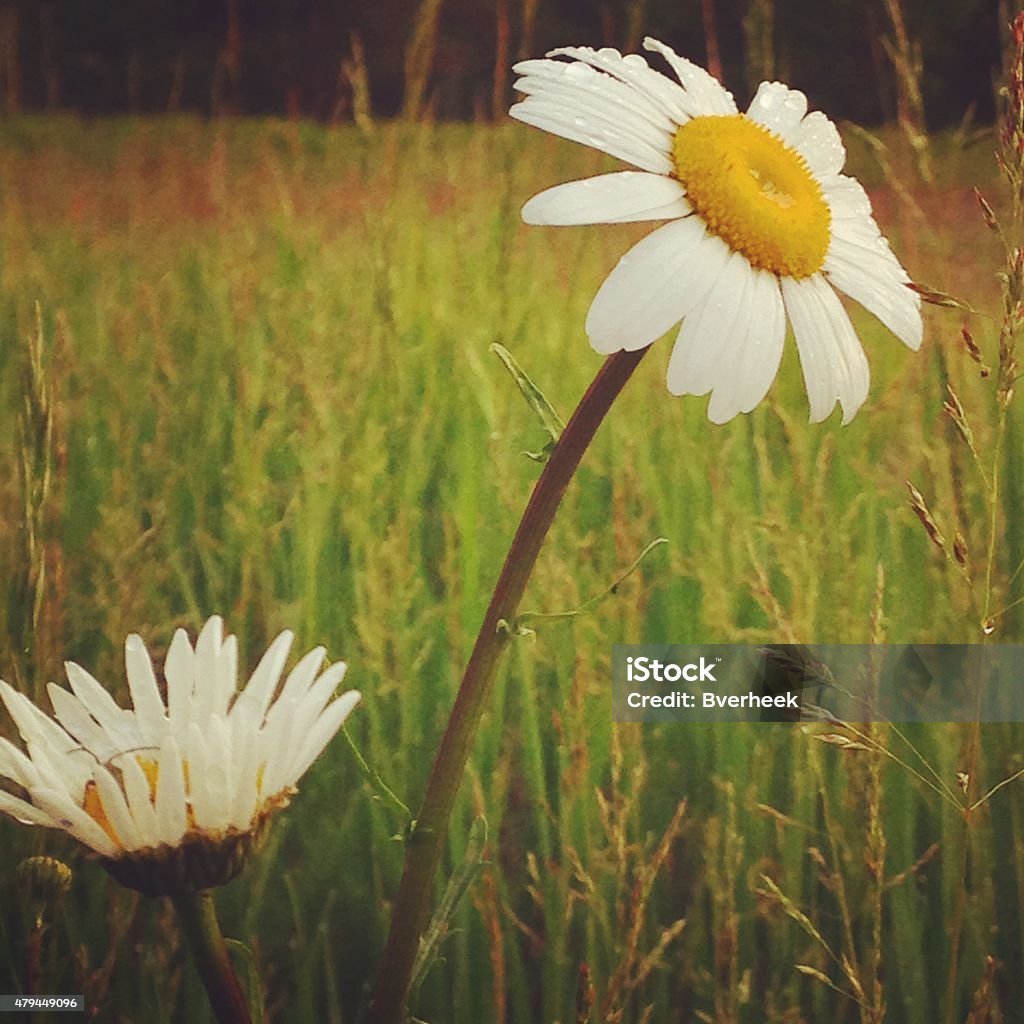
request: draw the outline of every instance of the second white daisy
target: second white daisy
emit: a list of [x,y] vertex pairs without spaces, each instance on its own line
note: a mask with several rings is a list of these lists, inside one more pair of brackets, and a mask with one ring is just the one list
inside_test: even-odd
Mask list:
[[662,54],[678,77],[678,83],[650,68],[642,55],[569,47],[515,65],[524,99],[509,111],[514,118],[618,157],[638,168],[556,186],[532,198],[523,209],[523,219],[532,224],[564,225],[668,220],[624,255],[594,298],[585,325],[593,347],[603,353],[644,348],[682,320],[668,369],[668,389],[675,394],[710,394],[709,419],[721,423],[752,409],[763,399],[779,369],[788,319],[792,324],[814,421],[826,419],[838,400],[846,424],[868,396],[869,368],[861,345],[834,288],[861,303],[913,350],[922,344],[921,302],[874,220],[867,195],[856,180],[841,173],[846,153],[834,124],[821,112],[808,113],[806,96],[779,83],[762,83],[746,114],[739,114],[732,97],[711,75],[649,37],[644,48]]
[[320,646],[300,659],[276,693],[293,638],[286,630],[270,645],[243,691],[238,692],[238,654],[235,636],[223,637],[223,621],[215,615],[205,624],[193,648],[183,629],[176,632],[165,659],[166,701],[161,693],[152,663],[141,638],[133,634],[126,639],[125,656],[132,709],[122,709],[100,683],[74,662],[66,665],[70,691],[50,683],[49,692],[55,719],[0,679],[0,695],[27,746],[27,754],[0,737],[0,778],[14,784],[14,793],[0,788],[0,811],[24,823],[62,829],[100,855],[106,868],[122,883],[155,896],[208,889],[234,878],[264,832],[273,811],[287,804],[298,781],[335,735],[360,698],[356,690],[334,696],[347,668],[341,661],[320,672],[326,651]]

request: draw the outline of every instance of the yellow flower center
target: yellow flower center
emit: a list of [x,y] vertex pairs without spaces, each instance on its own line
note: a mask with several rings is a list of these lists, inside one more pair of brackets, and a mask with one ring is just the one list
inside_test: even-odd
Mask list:
[[673,154],[677,175],[693,208],[730,248],[743,254],[754,267],[792,278],[807,278],[822,268],[829,247],[831,216],[821,189],[803,158],[767,129],[744,115],[697,117],[678,128],[674,137]]

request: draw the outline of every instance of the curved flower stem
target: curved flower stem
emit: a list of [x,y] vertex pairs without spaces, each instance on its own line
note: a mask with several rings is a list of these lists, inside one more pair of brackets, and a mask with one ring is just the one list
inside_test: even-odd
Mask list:
[[252,1024],[248,1003],[230,961],[228,950],[218,922],[212,892],[204,891],[197,893],[188,893],[172,897],[187,943],[219,1024]]
[[370,1017],[371,1024],[402,1024],[420,937],[427,923],[434,877],[446,835],[449,819],[485,704],[503,651],[512,635],[504,625],[512,621],[544,540],[571,479],[604,416],[645,353],[641,351],[616,353],[606,360],[558,440],[538,480],[511,545],[469,661],[447,727],[432,768],[419,817],[408,839],[404,871],[392,916],[390,932],[378,972]]

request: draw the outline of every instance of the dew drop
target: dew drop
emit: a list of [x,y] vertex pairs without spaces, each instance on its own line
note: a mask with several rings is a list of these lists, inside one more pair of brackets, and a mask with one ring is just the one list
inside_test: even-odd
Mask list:
[[580,81],[588,79],[595,74],[594,70],[588,65],[579,62],[576,62],[566,65],[563,75],[566,78]]
[[982,631],[985,636],[990,636],[996,631],[996,625],[995,620],[991,617],[987,617],[981,624]]
[[629,54],[622,58],[623,63],[631,67],[640,68],[645,68],[649,66],[645,58],[639,54]]
[[597,51],[599,57],[616,60],[621,59],[620,51],[614,48],[608,47],[604,47]]

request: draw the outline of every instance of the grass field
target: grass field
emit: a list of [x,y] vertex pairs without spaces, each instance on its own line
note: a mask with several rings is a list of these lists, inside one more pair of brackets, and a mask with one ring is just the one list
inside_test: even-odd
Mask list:
[[[135,630],[155,649],[219,611],[239,638],[246,672],[280,628],[295,629],[297,653],[322,642],[365,696],[350,732],[374,768],[415,808],[467,655],[538,466],[526,457],[545,437],[490,345],[505,345],[566,417],[600,365],[582,333],[586,309],[602,278],[643,227],[552,229],[522,226],[518,207],[540,188],[605,167],[602,158],[518,126],[384,127],[374,136],[295,123],[27,120],[0,123],[0,571],[9,596],[0,612],[0,675],[37,697],[70,657],[123,693],[122,640]],[[446,874],[463,858],[474,816],[488,819],[488,858],[416,1007],[433,1024],[500,1022],[966,1022],[991,956],[1000,963],[972,1021],[1024,1021],[1023,782],[1003,788],[968,818],[890,760],[821,743],[791,726],[615,726],[609,721],[609,670],[613,642],[979,642],[993,504],[966,446],[943,410],[948,378],[966,408],[982,463],[1000,468],[993,553],[994,609],[1022,594],[1024,465],[1016,407],[998,456],[993,378],[983,379],[960,342],[961,312],[929,312],[924,350],[911,354],[860,308],[851,309],[873,367],[871,397],[851,425],[811,425],[793,344],[767,403],[723,428],[707,423],[705,399],[671,399],[664,386],[668,339],[644,361],[601,430],[562,506],[523,608],[564,612],[603,591],[656,536],[668,538],[594,614],[538,627],[536,639],[517,641],[499,678],[454,818]],[[275,1021],[358,1021],[402,864],[401,821],[370,792],[340,737],[317,764],[258,860],[219,897],[226,931],[252,946]],[[0,992],[19,990],[28,917],[18,898],[15,868],[28,855],[51,852],[74,867],[74,887],[46,936],[44,991],[86,993],[100,1021],[204,1021],[209,1010],[166,906],[122,891],[68,842],[0,819]],[[895,194],[862,143],[852,147],[850,169],[868,183],[883,227],[914,277],[996,313],[1001,252],[968,193],[978,183],[1000,207],[989,138],[969,147],[938,139],[939,184],[913,190],[921,215]],[[948,785],[964,770],[971,801],[1024,765],[1021,727],[918,726],[914,741]],[[34,446],[19,434],[37,302],[43,322],[43,385],[53,393],[53,439]],[[963,533],[973,591],[935,548],[908,505],[906,479],[920,488],[946,538]],[[27,451],[52,469],[48,496],[27,505],[19,464]],[[968,322],[994,366],[993,323],[980,315]],[[1000,618],[993,640],[1022,641],[1021,617]],[[27,594],[42,594],[36,629],[28,626]]]

